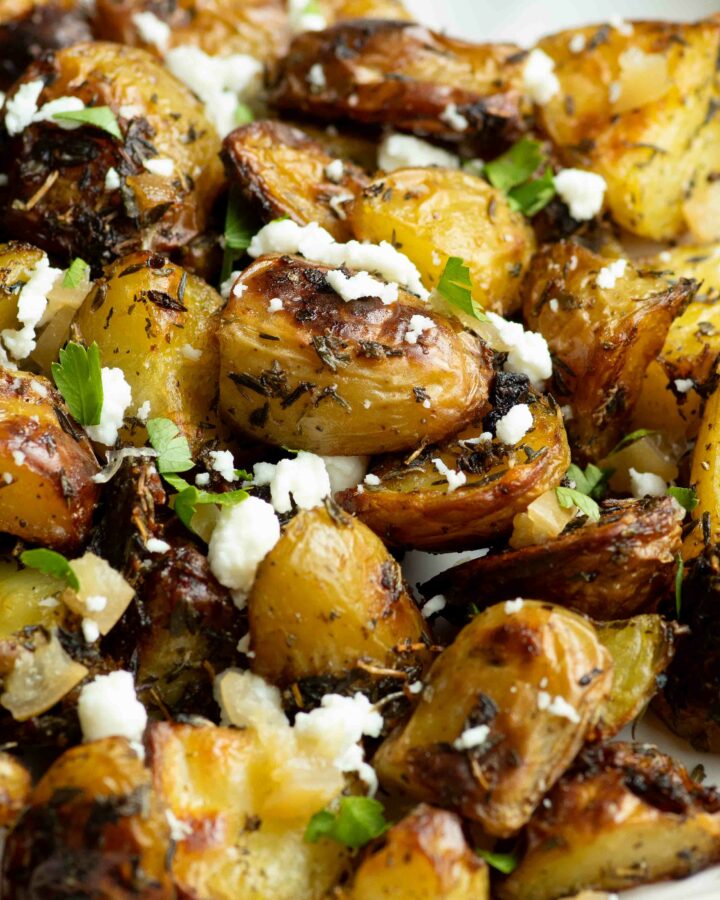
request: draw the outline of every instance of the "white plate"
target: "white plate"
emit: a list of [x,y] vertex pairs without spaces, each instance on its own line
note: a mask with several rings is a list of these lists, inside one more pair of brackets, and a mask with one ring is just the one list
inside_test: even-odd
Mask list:
[[[578,25],[606,21],[614,12],[627,19],[651,18],[656,19],[693,20],[720,11],[720,2],[709,0],[627,0],[620,4],[609,4],[600,0],[445,0],[444,4],[433,0],[406,0],[406,4],[420,21],[469,40],[486,41],[509,40],[528,47],[543,35]],[[635,740],[656,745],[682,763],[691,771],[700,762],[705,768],[707,784],[720,784],[720,755],[697,752],[686,742],[671,733],[652,714],[648,714],[636,729]],[[720,900],[720,865],[683,881],[666,883],[622,892],[620,900]],[[446,568],[471,556],[467,554],[432,555],[414,552],[407,554],[404,565],[406,576],[411,584],[421,583]],[[628,728],[620,737],[631,739]]]

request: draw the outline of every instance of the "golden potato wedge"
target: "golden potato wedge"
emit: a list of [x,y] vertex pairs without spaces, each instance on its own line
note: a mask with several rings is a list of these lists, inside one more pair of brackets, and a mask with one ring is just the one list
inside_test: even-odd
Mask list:
[[0,828],[7,828],[13,825],[26,804],[31,790],[31,779],[29,771],[9,753],[3,752],[0,755]]
[[325,508],[301,511],[287,526],[280,540],[260,564],[248,601],[253,671],[283,688],[297,681],[302,692],[302,679],[324,676],[344,681],[352,674],[371,681],[374,672],[387,677],[389,669],[398,671],[394,689],[403,686],[404,672],[413,681],[425,659],[416,647],[430,642],[423,618],[404,586],[400,569],[378,538],[363,523],[337,510],[332,517]]
[[379,748],[373,762],[383,786],[458,810],[463,816],[481,823],[487,833],[501,837],[515,833],[529,818],[544,793],[565,770],[599,716],[612,685],[612,661],[587,621],[563,608],[528,600],[509,609],[503,603],[493,606],[476,616],[434,663],[425,679],[425,688],[408,722],[394,731]]
[[95,506],[99,495],[99,488],[91,479],[100,469],[84,432],[71,422],[67,408],[59,394],[45,378],[13,370],[0,369],[0,470],[4,475],[0,493],[0,529],[27,540],[65,551],[76,549],[87,539]]
[[318,5],[326,19],[333,23],[351,19],[388,19],[396,21],[413,19],[401,0],[319,0]]
[[[158,254],[140,251],[117,260],[108,267],[77,313],[74,323],[86,344],[97,342],[103,364],[121,367],[132,390],[132,406],[129,416],[146,403],[150,405],[150,418],[164,417],[172,420],[188,439],[193,452],[218,435],[216,404],[219,357],[216,338],[219,311],[223,302],[219,294],[205,282]],[[144,446],[147,441],[145,422],[135,416],[120,432],[121,439]]]
[[692,780],[683,768],[651,746],[619,743],[585,748],[570,771],[563,776],[527,826],[527,850],[516,870],[497,887],[500,900],[554,900],[584,889],[615,891],[671,878],[683,878],[720,859],[720,799],[715,788],[704,788]]
[[[540,119],[566,164],[599,172],[607,182],[606,200],[615,221],[633,233],[661,241],[678,236],[686,227],[685,201],[694,180],[704,172],[711,152],[717,169],[717,150],[712,145],[714,106],[717,96],[715,64],[720,40],[720,23],[711,18],[697,23],[637,22],[630,33],[604,25],[564,31],[542,40],[539,45],[554,61],[561,91],[540,109]],[[574,39],[586,42],[583,49],[575,53]]]
[[[67,262],[76,255],[97,266],[138,248],[166,253],[188,243],[207,229],[212,206],[223,184],[219,137],[199,101],[146,51],[103,42],[92,42],[58,50],[33,63],[7,95],[10,100],[24,84],[41,79],[46,83],[37,101],[41,105],[64,96],[77,97],[87,105],[108,106],[116,116],[123,139],[119,140],[102,129],[88,126],[66,131],[51,119],[36,122],[10,138],[7,146],[8,174],[6,228],[15,237],[29,240]],[[144,164],[163,159],[172,171],[169,176],[149,171]],[[108,170],[116,171],[121,186],[105,188]]]
[[376,243],[385,240],[392,243],[413,260],[428,287],[437,286],[449,257],[460,257],[470,269],[474,298],[482,307],[504,315],[515,311],[520,304],[520,288],[535,248],[535,235],[523,214],[511,209],[504,194],[477,177],[461,171],[430,168],[401,169],[377,178],[366,187],[350,207],[349,218],[356,237]]
[[7,838],[3,871],[3,897],[13,900],[34,895],[48,896],[77,891],[80,876],[83,891],[124,900],[139,896],[160,900],[170,896],[171,886],[166,860],[170,837],[168,824],[152,789],[150,773],[124,738],[108,738],[72,748],[55,761],[32,791],[27,809]]
[[296,36],[282,64],[272,99],[283,109],[331,120],[346,119],[369,124],[382,124],[456,141],[469,136],[481,146],[491,147],[518,135],[523,111],[520,89],[522,53],[513,44],[472,44],[453,39],[413,23],[377,20],[344,22],[320,32],[307,32]]
[[495,553],[463,563],[442,573],[422,587],[427,597],[441,592],[451,604],[466,607],[473,603],[480,606],[533,593],[539,598],[573,608],[598,620],[626,619],[639,613],[652,611],[672,587],[676,570],[676,557],[681,545],[681,521],[672,497],[638,500],[611,500],[601,504],[601,518],[597,525],[584,519],[567,527],[560,536],[545,543]]
[[716,388],[706,403],[691,461],[690,485],[695,488],[698,503],[691,513],[695,526],[687,535],[683,543],[682,554],[684,559],[688,560],[700,555],[705,547],[717,545],[720,541],[720,388]]
[[572,418],[566,420],[570,442],[582,459],[598,460],[615,445],[625,429],[641,388],[645,369],[661,349],[672,321],[692,298],[698,285],[683,278],[669,285],[660,275],[637,270],[626,260],[611,261],[571,242],[565,241],[542,249],[533,260],[526,284],[523,311],[528,327],[543,334],[553,355],[555,397],[571,407]]
[[[430,315],[424,304],[400,289],[399,301],[385,306],[378,297],[346,302],[326,282],[327,267],[295,257],[269,257],[260,259],[243,271],[222,314],[219,336],[221,364],[220,408],[227,421],[242,433],[273,444],[329,455],[346,455],[380,453],[412,447],[422,440],[435,441],[461,428],[485,402],[492,372],[490,351],[483,342],[441,315],[431,315],[437,327],[425,332],[414,345],[404,339],[413,314]],[[269,315],[268,304],[279,297],[284,307]]]
[[[457,436],[440,445],[422,446],[410,456],[391,456],[374,463],[371,474],[380,479],[380,484],[348,489],[337,497],[342,506],[356,514],[386,542],[396,546],[433,550],[474,548],[484,540],[500,537],[512,530],[514,516],[541,494],[559,485],[566,472],[570,456],[560,412],[550,396],[527,395],[527,380],[518,402],[529,401],[534,420],[533,427],[517,446],[508,447],[496,438],[489,442],[467,444],[484,431],[480,422],[459,432]],[[453,488],[439,469],[436,460],[453,472],[462,474],[466,479],[459,487]]]
[[464,836],[460,819],[450,812],[421,804],[390,829],[381,848],[368,853],[355,873],[350,887],[340,895],[347,900],[379,900],[384,897],[399,900],[490,900],[488,867],[469,847]]
[[230,183],[239,185],[252,202],[258,205],[266,222],[281,216],[287,216],[302,225],[316,222],[332,234],[337,241],[344,242],[352,237],[344,209],[337,202],[357,195],[368,180],[363,171],[352,163],[340,160],[340,175],[331,179],[326,172],[334,159],[324,147],[298,129],[280,122],[270,120],[253,123],[232,132],[223,142],[223,156]]
[[36,569],[24,568],[14,558],[3,558],[0,562],[0,641],[28,627],[41,626],[48,630],[63,624],[67,614],[67,610],[63,603],[58,600],[57,605],[41,604],[46,598],[58,598],[66,586],[62,579],[43,573]]

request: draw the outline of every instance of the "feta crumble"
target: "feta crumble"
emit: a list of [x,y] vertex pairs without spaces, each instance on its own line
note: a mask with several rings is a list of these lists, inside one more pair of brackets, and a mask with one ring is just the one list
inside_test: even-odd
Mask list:
[[547,342],[541,334],[525,330],[520,323],[511,322],[492,312],[486,313],[495,334],[489,339],[493,349],[505,351],[509,354],[503,367],[505,371],[527,375],[534,387],[540,390],[544,381],[552,375],[552,362]]
[[231,451],[227,450],[213,450],[208,453],[210,460],[209,467],[220,474],[225,481],[230,482],[236,481],[234,457]]
[[553,298],[549,301],[548,305],[551,312],[556,313],[559,311],[559,302],[557,298]]
[[616,14],[610,15],[609,24],[623,36],[630,36],[635,32],[632,23],[625,21],[620,14]]
[[92,440],[107,446],[114,445],[118,436],[118,432],[123,426],[125,412],[132,402],[132,389],[126,380],[122,369],[103,367],[101,373],[103,392],[103,402],[100,421],[96,426],[85,426],[85,430]]
[[423,690],[424,686],[422,681],[416,681],[407,685],[407,690],[412,694],[420,694]]
[[560,90],[560,84],[555,72],[555,63],[553,59],[540,49],[534,49],[528,55],[523,70],[523,87],[525,92],[535,104],[542,105],[548,103]]
[[107,607],[107,597],[100,595],[88,595],[85,600],[85,606],[88,612],[101,612]]
[[210,482],[210,474],[206,472],[204,473],[198,473],[195,477],[195,482],[196,486],[201,487],[206,487]]
[[258,566],[280,538],[280,524],[271,505],[256,497],[251,496],[238,504],[221,508],[208,545],[208,558],[211,571],[222,585],[232,590],[246,594],[250,591]]
[[100,631],[97,622],[90,618],[83,618],[81,622],[81,629],[83,633],[84,640],[89,644],[95,643],[100,638]]
[[10,99],[6,101],[5,110],[5,126],[10,137],[19,134],[31,123],[38,110],[37,101],[44,88],[44,81],[37,79],[20,85],[18,89]]
[[416,314],[411,316],[408,329],[405,333],[404,337],[404,341],[411,344],[417,344],[418,339],[426,332],[436,328],[436,322],[432,319],[426,316]]
[[425,603],[421,610],[423,617],[428,618],[444,609],[446,605],[446,598],[440,594],[434,596]]
[[283,309],[283,300],[279,298],[274,298],[270,300],[268,306],[268,310],[271,314],[279,311]]
[[574,35],[571,39],[568,46],[571,53],[578,54],[584,51],[587,43],[586,38],[584,34],[579,33]]
[[371,486],[379,486],[381,483],[381,479],[376,475],[372,473],[367,473],[364,478],[364,484]]
[[591,219],[601,211],[607,185],[605,180],[601,175],[580,169],[570,168],[560,170],[554,177],[555,188],[559,196],[568,207],[571,215],[576,221],[586,221]]
[[42,319],[48,304],[47,296],[57,280],[64,276],[63,270],[51,267],[47,255],[43,255],[29,274],[27,282],[22,287],[18,296],[17,318],[23,327],[19,329],[3,329],[0,336],[10,355],[17,360],[25,359],[36,348],[35,329]]
[[380,299],[386,306],[396,302],[398,298],[398,285],[384,283],[373,277],[367,272],[361,271],[354,275],[348,276],[341,270],[337,269],[327,273],[326,278],[327,282],[344,301],[348,302],[371,297]]
[[230,297],[230,293],[236,281],[243,272],[240,270],[233,270],[227,279],[221,283],[220,289],[220,293],[223,299],[227,299]]
[[11,454],[14,464],[19,467],[23,466],[26,458],[26,456],[24,452],[20,450],[13,450]]
[[533,417],[528,404],[517,404],[496,422],[496,437],[503,443],[512,446],[517,444],[533,426]]
[[539,710],[546,710],[552,715],[563,718],[567,718],[570,721],[577,724],[581,721],[580,717],[576,710],[570,703],[560,696],[552,697],[548,692],[540,690],[538,694],[537,701]]
[[203,354],[203,350],[193,347],[190,343],[186,343],[182,346],[181,351],[182,355],[189,361],[196,362],[200,360]]
[[506,601],[504,605],[504,610],[506,614],[510,615],[521,611],[524,606],[524,600],[521,598],[517,598],[515,599]]
[[399,168],[414,167],[426,167],[435,166],[453,169],[458,169],[460,165],[460,160],[458,156],[425,141],[410,135],[390,133],[383,138],[378,151],[378,168],[389,174]]
[[85,109],[85,104],[80,98],[72,96],[62,96],[44,104],[33,117],[33,122],[48,121],[53,123],[64,130],[74,130],[82,126],[81,122],[54,118],[57,113],[72,112],[76,112]]
[[461,733],[459,737],[453,741],[452,745],[455,750],[462,751],[469,750],[483,745],[489,736],[490,730],[487,725],[479,725],[467,729]]
[[137,30],[139,36],[143,42],[155,47],[161,54],[165,54],[168,48],[171,34],[171,30],[168,24],[160,19],[152,12],[145,11],[133,14],[131,18],[133,24]]
[[463,132],[469,128],[470,124],[469,120],[462,114],[458,110],[457,104],[453,103],[448,103],[440,115],[439,119],[449,125],[454,131]]
[[151,413],[151,404],[149,400],[146,400],[139,406],[136,412],[136,417],[139,421],[143,423],[147,423]]
[[105,675],[96,676],[94,680],[82,687],[78,700],[78,713],[84,741],[92,741],[112,736],[122,736],[133,742],[141,742],[147,721],[147,714],[145,708],[137,699],[132,673],[122,670],[118,670]]
[[439,458],[433,458],[432,462],[439,474],[446,478],[448,485],[448,493],[452,493],[458,488],[465,484],[467,480],[465,472],[451,469]]
[[325,175],[328,180],[336,184],[341,182],[345,173],[345,167],[342,159],[335,159],[324,168]]
[[169,158],[152,158],[143,161],[143,165],[146,170],[151,173],[163,177],[171,177],[174,173],[174,161]]
[[163,540],[156,538],[149,538],[145,543],[146,548],[150,553],[159,554],[165,554],[171,549],[170,544]]
[[330,482],[331,493],[335,493],[349,489],[358,485],[363,479],[367,471],[369,460],[369,456],[323,456],[322,459],[325,465]]
[[260,486],[269,485],[272,505],[275,510],[280,513],[290,512],[292,508],[291,496],[296,506],[301,509],[309,509],[319,506],[331,491],[330,478],[322,456],[301,450],[294,457],[280,460],[276,465],[267,463],[255,464],[253,468],[253,480],[255,485]]
[[661,497],[666,495],[668,485],[659,475],[649,472],[640,472],[630,466],[628,473],[630,478],[631,492],[636,499],[640,499],[647,496],[654,497]]
[[695,383],[692,378],[688,378],[684,379],[675,379],[674,382],[675,389],[680,393],[684,394],[689,392],[693,388]]
[[321,63],[315,63],[310,68],[307,75],[307,81],[311,88],[322,90],[327,86],[327,81],[323,67]]
[[609,84],[608,91],[608,98],[610,103],[612,104],[616,103],[619,99],[622,93],[622,86],[621,82],[617,81],[613,81]]
[[596,281],[599,288],[606,289],[611,289],[615,287],[617,280],[623,277],[625,273],[627,265],[627,260],[622,258],[614,261],[601,269],[598,273]]

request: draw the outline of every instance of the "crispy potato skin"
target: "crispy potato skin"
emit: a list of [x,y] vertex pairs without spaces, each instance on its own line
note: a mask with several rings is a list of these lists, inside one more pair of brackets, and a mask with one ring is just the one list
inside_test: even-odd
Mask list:
[[[413,314],[431,314],[415,297],[400,290],[399,302],[385,306],[377,297],[346,302],[331,289],[325,278],[328,268],[299,258],[267,256],[248,267],[235,284],[246,287],[241,297],[232,295],[223,311],[219,333],[221,365],[220,407],[225,419],[242,433],[273,444],[332,455],[349,455],[387,452],[415,446],[419,440],[435,441],[462,427],[486,400],[492,372],[490,350],[478,339],[441,315],[434,316],[437,327],[425,333],[414,346],[403,340]],[[268,315],[268,304],[272,298],[283,299],[284,308]],[[428,410],[414,388],[423,388],[432,405]]]
[[334,159],[320,143],[310,138],[298,129],[277,121],[259,121],[237,129],[225,138],[223,145],[223,157],[230,182],[239,185],[252,202],[259,206],[264,219],[268,221],[286,215],[303,226],[315,221],[332,234],[337,241],[346,242],[353,236],[346,221],[337,214],[330,205],[330,200],[349,194],[356,195],[368,182],[365,174],[359,167],[344,161],[342,178],[336,183],[327,177],[326,168]]
[[280,0],[243,0],[242,4],[229,0],[175,0],[163,7],[149,0],[98,0],[92,22],[96,38],[140,47],[157,54],[156,46],[144,42],[132,20],[133,14],[151,11],[171,27],[170,47],[181,45],[195,45],[211,55],[247,54],[269,63],[286,51],[289,40],[285,4]]
[[248,601],[253,671],[281,687],[312,676],[345,677],[349,671],[362,667],[398,670],[401,686],[403,669],[418,672],[418,658],[415,652],[403,650],[403,646],[430,643],[424,620],[404,586],[399,567],[376,536],[361,522],[337,511],[332,518],[326,509],[302,510],[286,528],[280,540],[260,564]]
[[461,820],[454,814],[421,803],[386,834],[384,846],[369,852],[354,875],[351,887],[339,895],[346,900],[381,900],[388,897],[397,900],[490,900],[488,866],[469,847],[463,833]]
[[[445,37],[415,23],[377,20],[344,22],[320,32],[307,32],[296,36],[281,66],[273,100],[282,108],[329,120],[346,119],[367,124],[381,124],[456,141],[469,136],[480,145],[489,147],[512,139],[520,130],[522,105],[519,87],[521,69],[517,46],[509,44],[476,45]],[[443,115],[449,103],[454,103],[468,124],[464,131],[454,130]],[[308,72],[317,63],[324,68],[326,86],[311,86]]]
[[602,503],[600,522],[568,527],[560,536],[546,543],[492,554],[466,562],[439,575],[422,587],[428,597],[441,592],[450,603],[462,606],[500,601],[535,592],[539,598],[573,608],[598,620],[625,619],[643,612],[652,612],[671,587],[676,573],[676,557],[681,545],[681,524],[671,497],[639,500],[615,500]]
[[65,551],[77,549],[87,538],[100,489],[90,479],[100,469],[84,432],[71,422],[67,408],[59,394],[45,378],[13,370],[0,369],[0,470],[12,474],[13,481],[0,490],[0,529],[29,541]]
[[153,900],[164,900],[172,894],[166,859],[169,837],[169,827],[153,793],[150,774],[124,738],[108,738],[71,748],[55,762],[31,792],[29,806],[7,839],[3,870],[3,896],[11,900],[40,897],[60,897],[76,894],[80,885],[86,894],[127,900],[139,896]]
[[[558,400],[571,405],[573,415],[567,426],[571,444],[582,459],[599,459],[616,444],[625,427],[641,389],[645,370],[661,348],[673,319],[682,312],[698,288],[694,282],[682,279],[671,285],[656,274],[638,271],[628,262],[624,275],[610,288],[600,288],[597,283],[598,273],[613,260],[566,241],[544,248],[533,258],[526,284],[522,311],[528,327],[543,334],[554,357],[554,394]],[[552,299],[558,300],[559,308],[555,312],[548,303]]]
[[[148,401],[151,417],[170,418],[185,435],[194,451],[217,436],[219,426],[216,409],[219,357],[216,335],[219,311],[223,302],[219,294],[205,282],[158,254],[142,251],[121,258],[108,267],[77,313],[74,323],[87,344],[97,341],[103,363],[121,367],[132,390],[131,413]],[[137,445],[146,445],[147,439],[144,423],[135,418],[120,431],[121,438]]]
[[378,177],[369,184],[350,207],[350,222],[357,238],[377,243],[383,240],[395,243],[417,265],[427,287],[437,286],[449,257],[460,257],[469,268],[473,287],[473,298],[483,307],[504,315],[513,312],[520,306],[520,288],[535,248],[535,234],[522,213],[511,210],[504,195],[479,178],[461,171],[432,168],[407,168]]
[[[564,771],[597,719],[612,682],[612,661],[588,622],[565,609],[527,600],[519,611],[508,615],[501,603],[478,614],[436,660],[426,678],[424,691],[407,723],[394,731],[379,748],[373,762],[383,786],[458,810],[465,817],[480,823],[487,833],[501,837],[512,835],[528,820],[543,794]],[[548,695],[565,699],[576,710],[577,722],[540,708],[538,683],[542,682]],[[466,729],[484,724],[490,728],[485,742],[469,750],[456,749],[453,743]]]
[[[715,66],[720,35],[720,23],[711,19],[692,24],[661,22],[637,22],[629,37],[606,25],[561,32],[541,41],[539,46],[554,59],[561,90],[540,112],[540,120],[566,164],[596,171],[604,177],[608,185],[606,201],[615,220],[633,233],[658,240],[672,239],[685,229],[684,204],[689,187],[705,167],[708,148],[705,132],[713,131],[713,103],[717,95]],[[639,72],[631,89],[638,91],[636,108],[622,109],[624,87],[622,70],[630,52],[642,51],[665,68],[661,74]],[[586,48],[578,54],[570,51],[571,38],[578,33],[586,37]],[[615,81],[623,86],[618,102],[611,103],[610,85]]]
[[17,760],[8,753],[2,752],[0,756],[0,828],[7,828],[13,825],[26,804],[31,790],[31,779],[29,771]]
[[538,810],[527,829],[527,852],[514,872],[497,887],[500,900],[554,900],[584,889],[615,891],[670,878],[683,878],[718,860],[720,853],[720,800],[714,788],[704,788],[692,780],[684,769],[652,747],[619,743],[586,748],[549,794],[549,803]]
[[[76,255],[97,266],[139,247],[166,253],[188,243],[207,229],[212,205],[223,184],[223,172],[219,158],[220,140],[198,100],[146,51],[108,43],[81,43],[55,52],[32,64],[10,92],[10,97],[22,83],[42,78],[46,83],[38,104],[71,94],[90,105],[107,105],[115,112],[124,139],[119,141],[101,129],[85,126],[75,130],[62,130],[55,122],[37,122],[6,142],[6,159],[8,178],[6,228],[14,237],[25,238],[68,262]],[[145,170],[142,161],[156,157],[174,161],[174,177],[163,177]],[[121,189],[105,191],[105,175],[112,166],[120,175]],[[137,107],[142,111],[136,118],[124,119],[118,115],[121,104]]]
[[705,405],[698,435],[691,457],[690,483],[695,489],[698,503],[691,513],[696,526],[686,536],[683,543],[682,554],[686,561],[701,555],[708,545],[713,546],[720,542],[720,426],[720,386],[710,396]]
[[[496,439],[489,446],[469,447],[458,442],[479,435],[483,430],[481,423],[465,429],[446,443],[425,448],[407,464],[406,455],[388,457],[374,465],[372,472],[382,480],[379,486],[363,485],[362,493],[353,487],[339,495],[338,500],[347,509],[356,514],[387,543],[399,547],[429,550],[453,550],[477,547],[484,540],[497,538],[511,531],[514,516],[526,508],[537,496],[560,484],[571,459],[560,412],[550,397],[534,398],[530,401],[535,425],[518,446],[509,449]],[[466,474],[466,483],[450,493],[446,478],[437,472],[433,459],[441,459],[449,468]]]

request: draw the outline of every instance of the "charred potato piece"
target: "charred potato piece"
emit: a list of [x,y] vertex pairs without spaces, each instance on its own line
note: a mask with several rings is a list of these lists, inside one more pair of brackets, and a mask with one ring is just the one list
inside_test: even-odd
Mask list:
[[[554,59],[561,90],[540,111],[540,119],[566,164],[599,172],[607,181],[606,200],[614,219],[630,232],[659,241],[673,238],[685,230],[684,202],[694,180],[706,169],[709,152],[717,169],[717,147],[709,147],[704,131],[714,133],[714,104],[718,95],[715,83],[720,24],[711,18],[698,23],[636,22],[630,35],[606,26],[565,31],[542,40],[538,46]],[[573,53],[573,39],[580,34],[585,40],[585,49]]]
[[[456,430],[473,417],[486,399],[492,371],[490,351],[481,341],[445,317],[433,316],[436,327],[424,333],[414,345],[404,340],[413,315],[428,311],[417,299],[401,290],[398,302],[385,306],[378,297],[346,302],[326,282],[327,267],[292,257],[264,257],[247,268],[238,280],[223,311],[219,334],[221,363],[220,405],[223,415],[240,432],[268,443],[330,455],[349,455],[387,452],[415,446],[419,440],[435,441]],[[275,297],[283,300],[283,308],[269,316],[268,305]]]
[[258,204],[266,221],[282,216],[287,216],[302,225],[316,222],[332,234],[337,241],[346,242],[353,236],[345,220],[345,213],[337,202],[356,195],[368,181],[364,172],[356,166],[341,160],[340,178],[330,178],[326,172],[334,159],[321,144],[310,138],[298,129],[277,121],[263,121],[234,130],[224,141],[223,154],[229,179],[241,187],[250,200]]
[[533,593],[540,598],[573,608],[597,620],[626,619],[641,612],[652,611],[672,587],[676,570],[676,557],[681,545],[681,522],[671,497],[607,501],[601,505],[601,520],[596,524],[584,520],[572,523],[556,538],[545,543],[494,553],[464,563],[441,574],[422,587],[426,596],[442,593],[451,604],[466,607],[471,603],[495,602]]
[[167,4],[159,4],[150,0],[97,0],[93,20],[93,28],[96,38],[145,48],[153,52],[159,51],[156,45],[144,39],[134,19],[135,15],[149,12],[161,18],[170,28],[168,46],[190,45],[197,46],[210,55],[246,54],[266,62],[271,62],[284,53],[290,40],[284,1],[280,0],[243,0],[242,4],[231,0],[175,0]]
[[692,780],[686,770],[652,747],[618,743],[586,748],[548,796],[548,802],[535,815],[527,829],[527,850],[517,869],[497,887],[500,900],[554,900],[583,889],[615,891],[666,879],[686,877],[720,859],[720,799],[714,788],[704,788]]
[[87,539],[100,488],[91,479],[99,469],[87,437],[71,422],[67,408],[59,394],[46,379],[14,370],[0,369],[0,469],[4,474],[0,498],[0,529],[27,540],[65,551],[76,549]]
[[[150,416],[170,418],[187,437],[194,451],[217,435],[218,424],[216,406],[219,359],[216,339],[217,315],[223,303],[220,295],[204,281],[170,262],[161,255],[142,251],[121,258],[108,268],[79,310],[74,323],[87,345],[97,341],[104,364],[120,366],[132,390],[133,412],[143,404],[150,403]],[[147,439],[143,420],[134,419],[119,432],[122,439],[143,446]]]
[[171,887],[166,864],[166,856],[170,838],[168,825],[152,789],[150,773],[124,738],[108,738],[71,748],[54,763],[32,791],[27,809],[7,839],[3,869],[3,896],[11,900],[33,896],[56,897],[76,893],[80,883],[84,892],[124,900],[139,896],[153,900],[168,897]]
[[320,32],[307,32],[296,36],[282,65],[273,100],[282,108],[329,120],[346,119],[367,124],[381,124],[456,141],[468,137],[484,148],[511,140],[519,132],[522,110],[520,89],[521,69],[517,46],[509,44],[472,44],[447,37],[414,23],[371,20],[342,23]]
[[437,285],[449,257],[460,257],[470,269],[474,298],[482,307],[504,315],[514,311],[520,306],[520,286],[535,248],[534,232],[521,212],[511,210],[505,195],[479,178],[461,171],[426,168],[408,168],[379,177],[370,183],[351,206],[350,221],[357,238],[377,243],[385,240],[393,243],[414,261],[428,287]]
[[[188,243],[207,228],[212,206],[223,184],[222,164],[219,159],[220,139],[198,100],[146,51],[102,42],[78,44],[46,56],[32,64],[7,95],[10,100],[23,85],[40,79],[46,83],[38,99],[39,106],[63,96],[75,96],[87,105],[110,106],[118,121],[123,140],[90,125],[67,131],[52,119],[33,123],[7,141],[5,161],[8,175],[6,226],[9,234],[30,240],[66,261],[78,256],[97,266],[140,247],[166,253]],[[169,176],[148,171],[143,163],[163,159],[173,172]],[[120,187],[106,189],[107,173],[113,168],[119,176]]]
[[12,0],[4,4],[0,16],[0,90],[6,90],[22,73],[30,63],[45,51],[92,39],[90,28],[76,0]]
[[319,676],[342,681],[352,670],[370,677],[376,671],[398,670],[394,688],[402,685],[404,670],[414,679],[423,660],[416,647],[429,641],[424,620],[404,586],[400,569],[378,538],[364,524],[337,510],[332,516],[324,509],[301,511],[287,526],[280,540],[260,564],[248,601],[253,671],[280,686]]
[[26,804],[31,790],[31,779],[29,771],[18,761],[8,753],[2,752],[0,756],[0,829],[12,826]]
[[369,853],[356,871],[351,886],[340,895],[347,900],[378,900],[383,897],[398,900],[490,900],[488,867],[469,847],[464,836],[460,819],[450,812],[421,804],[389,830],[383,847]]
[[487,833],[501,837],[515,833],[529,818],[544,793],[565,770],[599,716],[612,684],[612,659],[599,642],[592,626],[579,616],[562,608],[527,600],[515,612],[498,603],[476,616],[434,663],[425,680],[425,688],[408,722],[389,735],[372,761],[383,785],[420,799],[457,809],[463,816],[480,823]]
[[599,459],[616,444],[625,427],[641,389],[645,369],[661,349],[672,321],[692,298],[698,285],[683,278],[670,285],[657,274],[639,271],[626,261],[622,274],[607,268],[617,264],[571,242],[561,242],[539,251],[531,264],[522,309],[528,327],[544,334],[554,358],[554,394],[558,400],[571,406],[572,418],[566,421],[571,444],[582,458]]
[[[495,438],[492,442],[462,443],[477,437],[483,430],[482,424],[467,428],[445,443],[425,448],[409,457],[388,457],[373,465],[372,474],[380,479],[380,484],[348,489],[337,497],[346,509],[355,513],[387,543],[397,546],[433,550],[473,548],[485,540],[497,538],[511,531],[514,516],[526,508],[536,497],[560,484],[571,459],[559,410],[550,397],[527,396],[534,419],[533,429],[515,447],[508,447]],[[440,472],[436,460],[453,472],[464,474],[465,480],[458,488],[451,487],[446,476]]]

